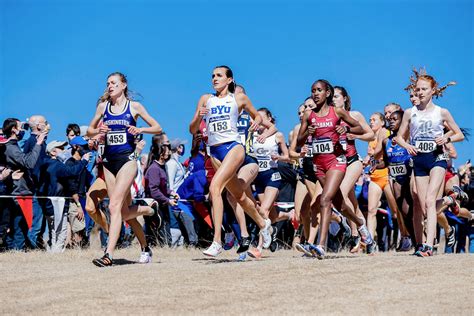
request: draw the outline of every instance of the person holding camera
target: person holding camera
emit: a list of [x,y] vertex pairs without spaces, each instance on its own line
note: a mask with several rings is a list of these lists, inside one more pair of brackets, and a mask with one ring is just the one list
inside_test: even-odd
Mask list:
[[[39,136],[44,133],[46,134],[45,139],[46,140],[51,126],[43,115],[34,115],[29,118],[28,123],[25,123],[25,129],[30,128],[31,132],[30,137],[25,142],[23,146],[23,152],[28,153],[33,149]],[[36,249],[38,248],[43,249],[42,232],[43,224],[44,220],[42,211],[37,199],[32,199],[32,205],[33,219],[31,228],[29,229],[28,236],[31,248]],[[46,142],[45,140],[41,145],[41,148],[38,160],[32,170],[33,188],[33,194],[36,194],[39,187],[39,179],[40,167],[44,160],[47,156],[46,151]]]
[[[26,125],[15,118],[7,118],[3,123],[3,133],[8,140],[5,145],[5,151],[6,167],[11,170],[16,172],[17,176],[7,182],[7,190],[8,194],[16,196],[31,196],[34,191],[34,184],[32,176],[32,171],[36,165],[40,156],[41,149],[47,133],[40,133],[36,139],[33,148],[28,152],[23,152],[18,144],[24,137]],[[7,249],[24,250],[27,239],[28,227],[24,216],[16,199],[10,199],[5,201],[10,211],[10,230],[7,237]]]

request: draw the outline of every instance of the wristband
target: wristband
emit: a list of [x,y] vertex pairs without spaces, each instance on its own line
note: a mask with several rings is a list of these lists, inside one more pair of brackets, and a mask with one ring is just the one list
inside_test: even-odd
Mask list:
[[345,124],[346,133],[349,133],[350,131],[350,127],[346,125]]
[[446,141],[446,143],[451,143],[451,139],[449,136]]

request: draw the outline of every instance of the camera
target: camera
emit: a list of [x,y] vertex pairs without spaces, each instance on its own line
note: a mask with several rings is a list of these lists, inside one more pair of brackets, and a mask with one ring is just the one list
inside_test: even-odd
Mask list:
[[21,125],[21,129],[26,130],[28,130],[30,128],[30,124],[27,122],[22,122]]

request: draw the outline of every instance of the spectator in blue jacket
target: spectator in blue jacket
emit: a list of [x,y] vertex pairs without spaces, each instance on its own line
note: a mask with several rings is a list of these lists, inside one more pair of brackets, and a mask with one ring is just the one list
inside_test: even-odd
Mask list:
[[[67,142],[53,141],[47,145],[46,150],[50,158],[45,159],[41,167],[40,176],[40,181],[41,185],[39,191],[41,195],[51,197],[65,197],[65,192],[64,188],[68,178],[72,176],[79,176],[82,171],[86,168],[90,154],[88,153],[83,155],[80,163],[68,166],[57,159],[62,155]],[[51,252],[60,252],[64,251],[65,244],[67,233],[67,216],[69,205],[69,199],[66,199],[62,213],[55,217],[55,212],[53,204],[50,199],[41,199],[40,203],[42,207],[44,216],[46,217],[49,231],[49,239],[48,244]]]

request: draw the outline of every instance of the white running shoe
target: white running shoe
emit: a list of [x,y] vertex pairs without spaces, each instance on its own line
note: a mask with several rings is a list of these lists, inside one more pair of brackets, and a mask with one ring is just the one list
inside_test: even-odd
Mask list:
[[263,248],[267,249],[268,248],[270,247],[272,240],[272,231],[271,220],[269,219],[265,219],[265,227],[259,231],[263,238]]
[[213,242],[209,248],[203,251],[203,254],[207,256],[213,257],[217,257],[223,250],[223,247],[217,242],[213,241]]
[[146,251],[142,252],[141,253],[139,260],[140,265],[141,264],[145,264],[152,263],[152,252],[144,252]]

